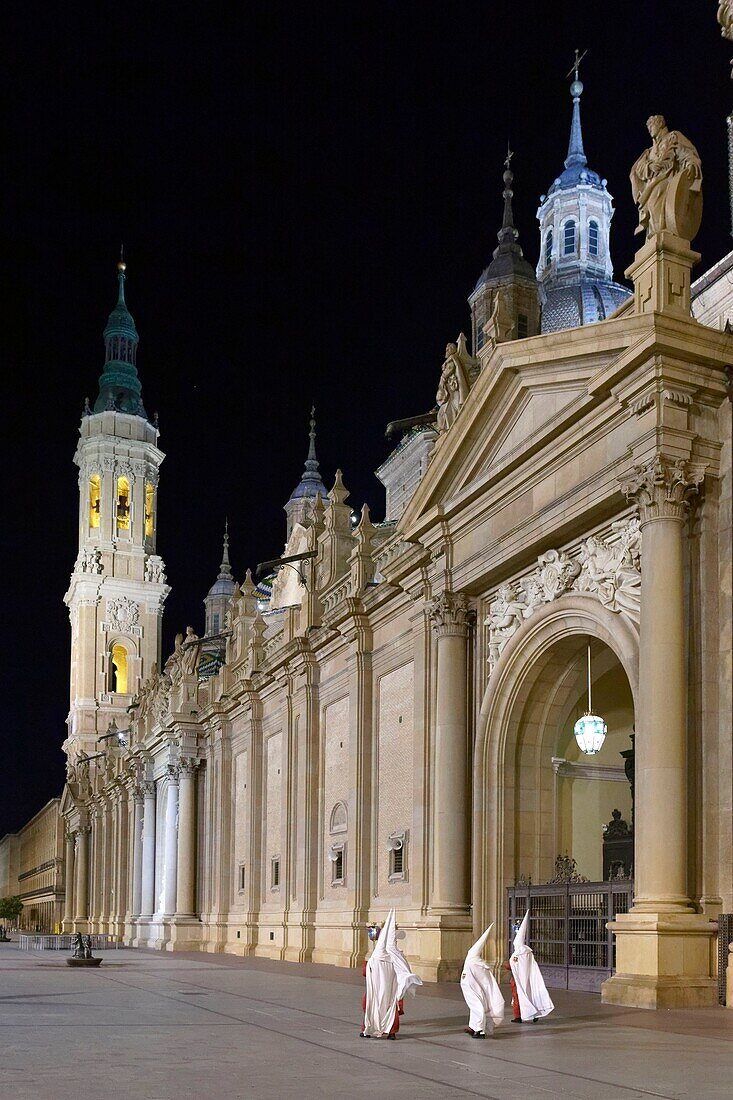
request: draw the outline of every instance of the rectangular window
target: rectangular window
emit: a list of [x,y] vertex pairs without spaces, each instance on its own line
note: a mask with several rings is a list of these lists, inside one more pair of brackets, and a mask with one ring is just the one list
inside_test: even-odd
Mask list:
[[520,313],[518,314],[517,327],[517,333],[518,339],[526,338],[528,334],[528,316]]
[[331,885],[343,885],[345,880],[345,843],[331,845],[329,852],[329,857],[331,864]]
[[598,256],[599,252],[599,235],[598,224],[594,221],[589,222],[589,254],[593,256]]
[[564,224],[564,245],[563,249],[564,255],[571,255],[575,253],[576,249],[576,228],[574,220],[570,220]]
[[241,863],[239,867],[238,888],[240,892],[244,892],[246,888],[246,871],[245,864]]
[[280,882],[280,857],[274,857],[271,862],[271,890],[279,890]]
[[215,613],[212,618],[212,634],[217,634],[219,631],[220,617],[218,613]]
[[388,881],[391,882],[407,880],[407,846],[408,836],[407,832],[392,833],[388,839],[389,865]]

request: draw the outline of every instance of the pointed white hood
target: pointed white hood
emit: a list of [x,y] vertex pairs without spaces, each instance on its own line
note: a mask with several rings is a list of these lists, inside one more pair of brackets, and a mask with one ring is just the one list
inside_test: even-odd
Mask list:
[[490,965],[481,958],[481,952],[493,927],[493,922],[484,932],[468,951],[460,981],[461,990],[470,1012],[469,1026],[473,1032],[485,1033],[489,1018],[495,1026],[501,1024],[504,1016],[505,1002],[491,969]]
[[515,981],[522,1020],[530,1020],[547,1015],[555,1008],[548,993],[539,967],[532,951],[526,944],[529,920],[529,911],[527,911],[513,942],[513,953],[510,959],[510,967]]
[[391,913],[392,917],[387,934],[386,949],[392,961],[398,981],[398,1000],[403,999],[405,995],[413,996],[417,987],[423,984],[422,980],[416,975],[412,973],[410,966],[396,941],[396,934],[395,909]]
[[394,910],[390,910],[366,965],[366,1005],[363,1031],[365,1035],[376,1037],[389,1033],[393,1026],[397,1005],[398,984],[393,961],[387,949],[390,931],[394,924]]

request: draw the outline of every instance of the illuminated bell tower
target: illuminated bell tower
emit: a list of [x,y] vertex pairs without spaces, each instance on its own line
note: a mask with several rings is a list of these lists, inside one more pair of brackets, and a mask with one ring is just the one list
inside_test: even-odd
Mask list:
[[65,598],[71,621],[71,665],[68,733],[64,748],[71,760],[82,750],[90,755],[99,749],[97,739],[105,733],[113,717],[121,730],[129,726],[126,710],[143,680],[160,660],[162,610],[168,593],[162,560],[156,553],[158,471],[165,455],[157,448],[158,430],[145,414],[136,367],[138,333],[125,301],[126,266],[121,260],[118,266],[118,299],[104,331],[105,361],[93,410],[86,402],[74,461],[79,468],[79,551]]

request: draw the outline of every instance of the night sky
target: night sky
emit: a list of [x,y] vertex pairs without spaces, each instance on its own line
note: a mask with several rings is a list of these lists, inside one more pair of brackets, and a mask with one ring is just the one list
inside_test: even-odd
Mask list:
[[589,166],[606,178],[617,207],[610,240],[619,279],[639,243],[628,180],[630,166],[648,142],[644,120],[659,111],[697,145],[703,162],[705,214],[697,241],[704,270],[729,250],[725,117],[733,100],[727,44],[715,20],[716,3],[455,2],[269,3],[99,6],[85,16],[60,5],[14,5],[0,73],[9,120],[3,145],[2,240],[4,282],[3,581],[3,738],[0,833],[17,828],[62,788],[64,723],[68,709],[69,622],[62,600],[77,551],[77,471],[72,461],[84,396],[94,399],[103,360],[102,330],[116,298],[116,261],[121,240],[128,263],[127,300],[140,334],[138,365],[147,412],[160,412],[162,465],[157,543],[173,587],[164,617],[164,651],[187,623],[203,629],[203,598],[217,574],[224,517],[229,517],[234,575],[281,552],[285,534],[284,505],[304,466],[310,404],[317,405],[318,455],[327,486],[340,465],[355,508],[368,501],[374,518],[383,518],[383,491],[372,473],[389,452],[383,433],[388,420],[424,412],[432,406],[446,342],[470,329],[466,298],[492,254],[501,218],[501,172],[508,138],[515,150],[515,215],[526,256],[537,262],[537,200],[563,168],[572,107],[566,77],[576,47],[590,51],[581,68],[583,129]]

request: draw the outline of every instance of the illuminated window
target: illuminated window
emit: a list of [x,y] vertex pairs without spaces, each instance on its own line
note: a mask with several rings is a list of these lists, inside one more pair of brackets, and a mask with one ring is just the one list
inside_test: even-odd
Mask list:
[[154,496],[154,486],[147,482],[145,492],[145,537],[150,539],[153,535],[153,518]]
[[90,528],[99,528],[100,524],[101,483],[100,475],[94,473],[89,480],[89,524]]
[[117,480],[117,526],[118,530],[129,530],[130,524],[130,486],[127,477],[119,477]]
[[564,224],[564,237],[563,252],[565,256],[574,254],[576,250],[576,225],[575,221],[571,219]]
[[127,694],[128,690],[128,659],[127,652],[122,644],[116,644],[112,647],[111,656],[111,688],[114,693],[123,694]]
[[590,255],[595,256],[599,256],[599,229],[598,224],[594,219],[589,222],[588,250]]
[[553,249],[553,233],[552,229],[549,229],[546,235],[545,242],[545,261],[546,265],[549,265],[552,259]]

